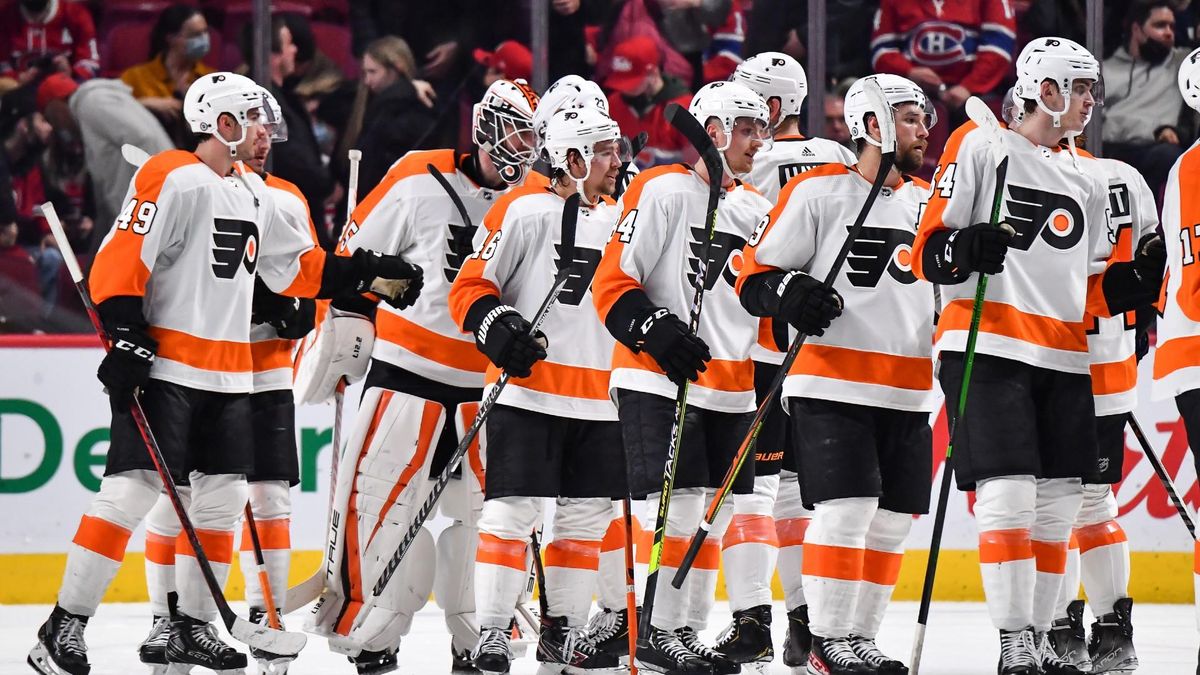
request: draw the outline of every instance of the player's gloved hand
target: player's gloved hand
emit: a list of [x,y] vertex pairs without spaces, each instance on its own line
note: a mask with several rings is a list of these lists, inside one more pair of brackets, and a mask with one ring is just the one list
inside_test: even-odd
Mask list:
[[423,285],[423,271],[420,266],[406,262],[398,255],[384,255],[377,252],[360,249],[355,251],[352,257],[356,279],[355,292],[371,291],[379,295],[382,299],[398,309],[404,309],[413,305],[419,296]]
[[252,323],[266,323],[272,326],[281,338],[290,339],[301,339],[315,327],[315,301],[305,298],[293,298],[273,293],[260,279],[256,279],[252,303]]
[[687,381],[696,381],[700,373],[706,371],[706,362],[712,359],[709,348],[704,341],[690,331],[688,325],[665,308],[654,307],[634,326],[638,349],[650,355],[675,385],[681,386]]
[[1002,222],[995,227],[987,223],[979,223],[954,232],[946,241],[945,259],[963,272],[977,272],[991,275],[1003,272],[1003,263],[1015,231],[1009,224]]
[[148,382],[158,343],[146,333],[145,326],[122,324],[109,326],[108,331],[113,345],[102,361],[97,374],[98,378],[103,384],[118,411],[125,412],[129,410],[135,392]]
[[531,335],[532,325],[513,308],[506,305],[498,305],[485,315],[475,332],[477,346],[496,366],[508,372],[510,376],[519,378],[528,377],[531,373],[532,366],[538,361],[546,358],[548,342],[541,330]]
[[1165,271],[1167,255],[1165,244],[1160,236],[1156,233],[1147,236],[1140,242],[1133,261],[1135,275],[1146,290],[1157,293],[1161,287]]
[[820,281],[802,272],[796,271],[787,274],[779,286],[780,301],[779,315],[800,332],[812,336],[820,336],[842,312],[844,304],[843,300],[836,290],[827,287]]

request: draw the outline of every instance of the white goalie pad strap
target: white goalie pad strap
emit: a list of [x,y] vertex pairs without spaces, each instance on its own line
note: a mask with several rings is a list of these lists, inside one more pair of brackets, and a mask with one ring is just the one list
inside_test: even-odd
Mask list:
[[[436,442],[446,418],[442,405],[407,394],[373,387],[366,391],[344,452],[344,462],[338,478],[327,542],[325,590],[310,622],[310,630],[319,634],[345,634],[353,623],[364,598],[368,595],[408,529],[432,484],[426,478]],[[409,583],[403,570],[416,553],[415,545],[406,556],[405,562],[389,583],[387,594],[397,593]],[[367,617],[356,632],[368,638],[377,624]],[[393,606],[387,598],[381,598],[375,611]],[[430,588],[433,572],[430,564]]]
[[350,383],[356,382],[364,376],[368,368],[375,338],[375,327],[371,321],[358,314],[340,313],[332,308],[313,334],[315,338],[306,338],[301,344],[300,351],[296,358],[293,388],[296,404],[315,404],[322,403],[332,398],[339,380],[345,376]]

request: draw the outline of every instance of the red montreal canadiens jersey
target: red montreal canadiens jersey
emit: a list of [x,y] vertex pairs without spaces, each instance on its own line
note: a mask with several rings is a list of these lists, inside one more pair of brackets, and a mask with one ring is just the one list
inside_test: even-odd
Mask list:
[[20,72],[32,66],[40,57],[66,54],[72,66],[72,76],[77,79],[88,79],[95,76],[99,69],[99,58],[96,43],[96,32],[92,17],[85,3],[64,0],[51,0],[47,7],[49,18],[43,23],[30,22],[17,1],[0,8],[0,60],[0,77],[16,78]]

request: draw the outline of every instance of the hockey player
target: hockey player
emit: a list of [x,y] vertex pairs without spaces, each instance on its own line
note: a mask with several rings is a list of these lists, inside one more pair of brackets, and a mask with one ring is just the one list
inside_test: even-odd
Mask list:
[[[785,665],[798,668],[805,664],[810,643],[806,603],[801,579],[803,534],[813,514],[803,506],[784,410],[778,406],[766,417],[756,443],[753,513],[735,513],[723,545],[726,585],[735,625],[715,647],[738,662],[769,662],[774,655],[769,633],[772,570],[778,567],[789,621],[782,654]],[[853,164],[856,158],[843,145],[821,138],[806,138],[799,133],[800,108],[807,93],[807,77],[801,65],[788,55],[778,52],[763,52],[740,63],[731,78],[762,95],[770,111],[773,146],[757,154],[749,181],[774,204],[781,189],[792,177],[826,163]],[[759,405],[777,372],[790,340],[785,322],[779,322],[778,332],[770,317],[761,320],[758,342],[752,348],[756,396]]]
[[[293,344],[313,328],[316,302],[307,298],[292,298],[273,293],[260,278],[254,285],[250,335],[253,370],[253,391],[249,400],[254,421],[254,468],[247,476],[249,501],[255,518],[275,607],[283,607],[288,584],[290,564],[290,488],[299,482],[291,367]],[[169,499],[162,493],[146,518],[145,560],[147,584],[154,619],[150,634],[138,648],[140,660],[156,673],[165,671],[170,619],[177,600],[175,589],[175,549],[182,528]],[[317,242],[306,201],[294,185],[265,172],[265,162],[272,143],[287,141],[286,127],[278,124],[265,143],[257,146],[244,164],[261,177],[282,218],[296,231],[309,231],[316,246]],[[256,566],[247,522],[242,532],[241,561],[251,622],[267,623],[265,593],[253,571]],[[284,672],[286,660],[251,648],[252,655],[264,662],[274,662],[275,672]],[[272,108],[276,119],[283,119],[277,103],[269,93],[266,102]],[[190,487],[180,485],[180,492],[190,495]]]
[[[195,81],[184,100],[184,113],[192,130],[202,137],[195,153],[171,150],[154,156],[134,175],[127,205],[100,246],[90,274],[91,293],[114,346],[101,363],[98,376],[109,392],[114,419],[105,476],[73,540],[57,603],[27,660],[38,672],[80,674],[89,672],[83,632],[120,564],[130,534],[153,505],[162,486],[128,409],[139,390],[144,411],[174,477],[191,481],[190,515],[219,583],[224,583],[231,561],[234,529],[247,499],[245,476],[252,468],[250,393],[253,381],[250,339],[251,299],[256,272],[274,291],[292,295],[327,297],[337,293],[366,291],[377,280],[420,279],[421,270],[397,257],[372,254],[334,260],[313,246],[309,232],[294,230],[276,216],[274,203],[257,175],[242,171],[227,179],[238,158],[249,158],[267,142],[270,109],[266,91],[247,78],[230,73],[214,73]],[[184,667],[199,665],[220,671],[245,667],[245,656],[220,641],[210,622],[217,612],[187,542],[177,548],[178,611],[171,623],[166,657]],[[416,284],[390,301],[410,303],[420,286]]]
[[[552,168],[551,187],[525,186],[506,195],[486,214],[487,237],[461,270],[449,294],[450,313],[489,359],[488,382],[494,383],[503,369],[513,378],[487,417],[484,446],[488,460],[487,489],[480,524],[475,586],[480,638],[474,655],[476,667],[488,674],[509,672],[509,627],[512,610],[526,577],[526,546],[530,533],[540,527],[542,497],[556,498],[554,540],[546,549],[545,590],[549,615],[543,618],[537,656],[546,672],[586,672],[618,668],[617,657],[597,651],[584,635],[599,560],[600,541],[608,525],[612,499],[624,491],[620,431],[615,408],[607,393],[608,370],[614,342],[601,326],[588,289],[603,247],[618,218],[615,204],[602,198],[614,192],[621,163],[619,127],[606,116],[591,107],[558,112],[544,127],[544,151]],[[574,274],[536,337],[529,323],[551,287],[556,259],[573,254]],[[582,199],[573,252],[566,250],[559,236],[565,199],[578,191]]]
[[[880,653],[874,642],[897,577],[912,514],[928,512],[931,476],[931,432],[928,415],[934,408],[932,359],[933,293],[931,284],[914,278],[911,269],[911,243],[915,234],[918,207],[928,185],[907,175],[921,167],[933,110],[917,84],[896,75],[873,75],[858,81],[847,92],[844,115],[859,152],[857,165],[828,164],[800,175],[786,185],[775,207],[749,240],[737,288],[743,304],[753,315],[775,317],[809,336],[785,380],[782,395],[789,409],[802,493],[816,508],[804,545],[804,587],[810,602],[812,645],[808,670],[836,675],[864,673],[908,673],[903,664]],[[843,266],[832,290],[822,284],[847,236],[846,229],[862,208],[881,164],[879,116],[893,116],[897,135],[896,161],[850,252],[855,264]],[[873,79],[883,91],[890,109],[872,110],[864,85]],[[876,330],[881,321],[890,327],[888,331]]]
[[[719,517],[682,590],[669,584],[702,517],[707,489],[718,487],[749,424],[754,404],[753,373],[749,355],[759,323],[740,306],[733,289],[740,249],[770,205],[763,197],[734,177],[751,171],[756,153],[769,141],[768,110],[760,96],[737,82],[707,84],[693,97],[689,112],[704,125],[723,158],[722,192],[704,285],[706,293],[698,334],[692,334],[682,317],[688,317],[698,253],[704,250],[708,177],[706,166],[664,165],[639,173],[623,197],[623,214],[607,246],[593,284],[594,300],[604,323],[616,339],[610,388],[618,404],[631,496],[647,499],[647,523],[654,522],[672,425],[677,387],[692,380],[666,530],[653,616],[648,648],[638,648],[637,667],[655,672],[738,673],[739,666],[700,642],[697,631],[704,629],[714,598],[719,543],[729,517]],[[734,509],[752,496],[753,464],[747,464],[734,484]]]
[[[427,171],[432,163],[459,196],[474,226],[481,222],[488,209],[511,186],[543,177],[528,171],[533,159],[532,117],[539,98],[522,81],[497,80],[474,108],[472,153],[457,155],[452,149],[409,152],[392,166],[382,181],[357,206],[339,244],[339,254],[348,255],[364,248],[400,253],[429,271],[420,301],[402,314],[366,298],[335,300],[316,347],[302,360],[297,388],[300,400],[321,401],[330,397],[339,378],[360,379],[366,371],[365,392],[344,452],[334,508],[348,514],[352,497],[363,491],[372,508],[354,507],[353,518],[330,533],[339,557],[314,626],[332,636],[331,647],[349,654],[361,673],[385,673],[396,668],[398,642],[409,631],[411,618],[427,601],[429,592],[390,596],[374,609],[382,616],[348,637],[341,617],[353,616],[377,574],[376,559],[390,557],[432,484],[413,476],[439,476],[459,442],[460,430],[471,423],[479,404],[487,360],[457,328],[448,312],[447,293],[464,260],[471,254],[475,227],[467,227],[446,190]],[[453,668],[473,670],[469,655],[480,635],[474,619],[473,570],[484,475],[478,444],[471,445],[460,479],[452,481],[440,502],[441,510],[455,522],[441,533],[436,548],[426,531],[406,556],[414,566],[437,574],[432,583],[452,637]],[[399,593],[402,585],[395,582],[388,593]]]
[[962,385],[965,344],[978,274],[994,275],[987,288],[966,409],[955,439],[954,465],[960,490],[975,489],[982,575],[991,619],[1000,632],[999,673],[1078,673],[1077,669],[1059,658],[1047,640],[1065,569],[1069,536],[1083,497],[1081,478],[1092,475],[1097,465],[1097,444],[1084,315],[1112,316],[1142,304],[1158,287],[1136,272],[1152,253],[1140,250],[1134,262],[1105,264],[1115,234],[1106,216],[1108,186],[1100,171],[1086,171],[1072,149],[1059,149],[1059,143],[1082,131],[1096,100],[1099,64],[1085,49],[1068,39],[1050,37],[1030,41],[1018,59],[1016,92],[1025,113],[1018,129],[999,131],[1008,164],[1000,227],[988,224],[997,177],[990,131],[968,123],[951,134],[914,242],[913,266],[917,276],[941,285],[941,308],[936,347],[941,359],[939,379],[948,401],[957,402]]

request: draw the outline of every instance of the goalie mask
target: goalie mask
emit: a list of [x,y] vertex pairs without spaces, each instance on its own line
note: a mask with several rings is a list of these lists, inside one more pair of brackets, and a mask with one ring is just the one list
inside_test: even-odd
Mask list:
[[501,79],[493,83],[486,91],[481,101],[473,106],[473,142],[487,153],[506,184],[515,185],[521,182],[535,158],[534,146],[533,117],[539,98],[524,80],[508,80]]

